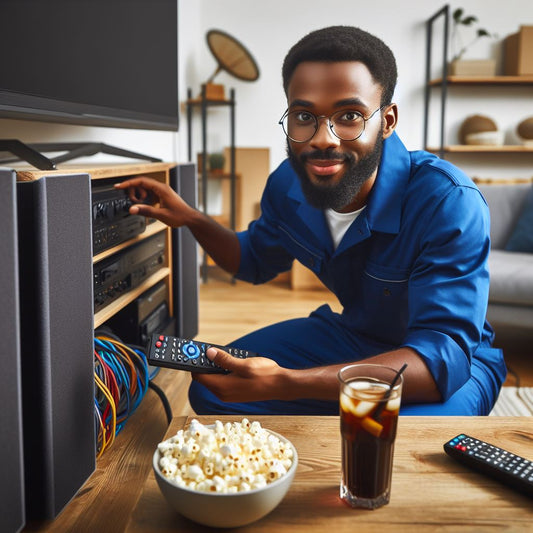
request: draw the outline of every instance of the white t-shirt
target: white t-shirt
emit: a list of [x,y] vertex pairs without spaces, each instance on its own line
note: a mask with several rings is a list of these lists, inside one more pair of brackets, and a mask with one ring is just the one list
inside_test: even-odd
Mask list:
[[334,249],[337,248],[347,230],[352,223],[363,210],[365,207],[364,205],[362,208],[356,211],[347,213],[341,213],[329,208],[325,210],[325,214],[334,244]]

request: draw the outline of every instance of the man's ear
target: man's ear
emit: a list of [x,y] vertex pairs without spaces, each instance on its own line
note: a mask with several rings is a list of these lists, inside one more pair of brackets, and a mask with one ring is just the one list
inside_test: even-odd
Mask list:
[[383,119],[384,123],[383,132],[383,139],[390,137],[394,131],[396,127],[398,119],[398,109],[396,103],[392,103],[385,107],[383,114]]

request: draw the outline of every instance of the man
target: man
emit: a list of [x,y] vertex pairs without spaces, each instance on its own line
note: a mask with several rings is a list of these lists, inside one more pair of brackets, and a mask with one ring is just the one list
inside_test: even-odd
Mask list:
[[334,414],[338,412],[338,370],[345,364],[362,360],[399,369],[405,362],[402,414],[481,415],[490,412],[506,374],[502,351],[492,348],[493,331],[485,320],[489,281],[486,263],[490,248],[488,208],[472,181],[450,164],[424,152],[408,152],[395,133],[399,113],[392,99],[397,76],[394,55],[382,41],[358,28],[337,26],[309,33],[289,51],[283,66],[283,81],[289,107],[280,121],[287,138],[288,159],[269,177],[261,203],[262,214],[246,231],[235,234],[186,204],[166,186],[144,178],[131,179],[119,185],[140,201],[150,192],[158,196],[160,207],[134,205],[130,212],[158,218],[171,226],[186,226],[217,264],[240,279],[260,284],[291,268],[294,258],[310,268],[339,299],[344,311],[337,315],[326,304],[307,317],[272,325],[231,343],[266,356],[239,361],[221,350],[209,349],[208,356],[231,373],[224,375],[195,375],[188,395],[196,413],[293,414]]

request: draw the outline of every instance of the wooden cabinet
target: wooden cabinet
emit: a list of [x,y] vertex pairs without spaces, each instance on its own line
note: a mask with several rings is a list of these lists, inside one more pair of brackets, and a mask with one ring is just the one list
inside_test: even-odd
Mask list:
[[[112,182],[139,175],[147,176],[168,184],[192,205],[196,205],[196,168],[193,164],[148,163],[119,165],[63,166],[59,170],[45,171],[16,168],[17,190],[20,312],[20,343],[26,480],[26,504],[28,515],[33,518],[55,518],[95,469],[95,424],[94,329],[104,325],[124,311],[136,299],[161,283],[166,286],[168,305],[174,335],[195,337],[198,325],[198,276],[196,243],[186,228],[172,229],[157,221],[150,221],[143,232],[125,240],[113,241],[113,245],[94,255],[93,223],[97,211],[105,208],[94,204],[96,186],[109,182],[112,191]],[[102,300],[95,314],[96,276],[112,276],[118,274],[120,279],[107,301]],[[190,377],[163,369],[158,378],[172,377],[165,391],[172,396]],[[134,262],[139,256],[129,254],[157,238],[158,253],[153,260]],[[126,202],[106,204],[109,209],[129,209]],[[131,259],[127,266],[115,266],[123,256]],[[104,272],[99,266],[109,263],[109,269]],[[136,282],[128,283],[135,276]]]

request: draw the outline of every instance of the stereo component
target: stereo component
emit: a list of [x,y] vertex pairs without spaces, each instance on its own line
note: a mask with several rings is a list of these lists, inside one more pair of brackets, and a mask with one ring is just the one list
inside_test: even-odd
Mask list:
[[20,294],[21,366],[23,420],[26,520],[54,518],[75,495],[95,469],[94,359],[92,266],[93,262],[90,217],[91,198],[90,179],[87,174],[59,175],[52,173],[31,181],[17,182]]
[[[176,330],[178,336],[190,338],[194,338],[198,331],[198,321],[199,311],[198,307],[199,291],[198,266],[198,246],[196,241],[189,229],[185,227],[171,229],[172,240],[173,290],[173,314],[176,318]],[[190,206],[197,206],[197,177],[196,166],[192,163],[185,163],[176,166],[170,170],[170,185]]]
[[170,312],[168,299],[169,295],[168,288],[165,282],[161,281],[150,289],[149,289],[112,317],[105,324],[117,336],[124,342],[130,344],[145,345],[152,333],[167,328],[167,324],[170,318]]
[[142,216],[129,214],[129,209],[132,203],[126,190],[116,189],[112,185],[120,180],[107,180],[92,185],[92,212],[93,234],[93,253],[97,254],[136,236],[146,230],[146,218]]
[[166,255],[166,235],[162,232],[96,263],[93,268],[94,292],[94,312],[98,311],[118,298],[124,293],[136,287],[155,272],[165,265]]

